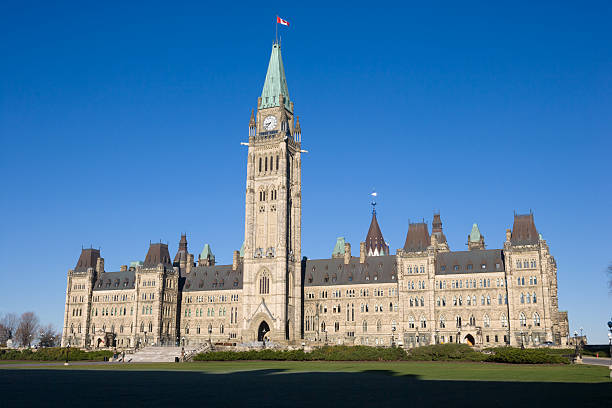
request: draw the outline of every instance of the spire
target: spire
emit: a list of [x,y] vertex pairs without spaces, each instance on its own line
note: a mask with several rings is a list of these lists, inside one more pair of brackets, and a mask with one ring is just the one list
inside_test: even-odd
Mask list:
[[261,102],[258,108],[260,109],[280,106],[280,100],[279,96],[282,95],[284,100],[284,105],[287,110],[291,111],[291,106],[281,53],[280,44],[274,43],[272,49],[265,81],[261,96]]
[[199,265],[203,265],[207,266],[214,265],[215,263],[215,257],[213,253],[209,244],[205,244],[203,249],[199,257]]
[[446,238],[443,232],[442,228],[442,224],[440,214],[438,211],[436,214],[435,212],[433,216],[432,227],[432,236],[435,235],[438,243],[446,243]]
[[173,263],[174,266],[180,266],[181,262],[184,263],[186,262],[188,253],[187,244],[186,234],[181,234],[181,237],[179,243],[179,248],[175,256]]
[[341,258],[344,256],[345,250],[345,238],[343,237],[338,237],[334,248],[332,252],[332,258]]
[[485,249],[484,236],[480,232],[477,224],[474,222],[471,232],[468,236],[468,250],[481,249]]
[[254,114],[254,110],[252,109],[251,115],[250,118],[249,127],[255,127],[256,123]]
[[381,230],[377,221],[376,212],[377,211],[373,210],[371,223],[365,242],[366,248],[366,252],[368,256],[380,256],[389,254],[389,249],[387,245],[384,240]]

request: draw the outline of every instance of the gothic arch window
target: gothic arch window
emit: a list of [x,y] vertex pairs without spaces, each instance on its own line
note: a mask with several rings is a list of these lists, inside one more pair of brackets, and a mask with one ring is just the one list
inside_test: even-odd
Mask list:
[[508,325],[508,321],[506,316],[504,315],[506,314],[502,314],[500,318],[501,326],[503,327],[507,327]]
[[267,172],[268,170],[268,157],[265,157],[264,162],[264,171]]
[[413,316],[411,316],[413,315],[409,316],[409,320],[408,327],[412,329],[415,328],[415,320]]
[[537,303],[537,299],[535,291],[533,294],[533,303]]
[[462,324],[462,320],[460,316],[456,316],[456,326],[457,328],[461,328]]
[[259,157],[259,172],[263,171],[262,170],[262,159],[263,158]]
[[377,332],[381,332],[382,330],[382,324],[380,320],[378,320],[376,324],[377,328]]
[[469,318],[469,324],[470,326],[474,326],[476,325],[476,321],[474,316],[472,314]]
[[439,324],[440,328],[445,328],[445,317],[442,315],[441,314]]
[[526,325],[526,317],[524,313],[522,311],[519,316],[519,318],[520,326],[525,327]]
[[364,320],[362,325],[362,329],[364,333],[367,333],[368,325],[367,326],[367,321]]
[[488,315],[486,313],[483,318],[483,321],[484,327],[490,327],[490,319]]
[[536,311],[533,315],[533,319],[534,325],[535,326],[539,327],[540,325],[540,317],[538,313]]
[[270,292],[270,276],[268,271],[264,270],[261,274],[260,272],[259,283],[258,282],[259,287],[259,293],[262,294],[269,294]]
[[224,333],[224,326],[222,322],[219,327],[219,331],[221,335],[222,334]]
[[422,328],[426,328],[427,326],[427,321],[425,317],[426,316],[421,316],[420,319],[420,327]]

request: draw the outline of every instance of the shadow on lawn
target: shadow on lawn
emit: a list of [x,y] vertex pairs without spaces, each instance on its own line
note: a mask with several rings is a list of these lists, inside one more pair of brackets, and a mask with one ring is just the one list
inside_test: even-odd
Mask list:
[[607,383],[592,384],[572,383],[531,383],[472,381],[439,381],[423,380],[411,375],[398,376],[388,370],[374,370],[352,373],[343,372],[331,373],[302,372],[298,373],[275,369],[217,374],[201,372],[167,371],[29,370],[0,370],[0,399],[2,407],[17,406],[148,406],[209,406],[256,407],[279,406],[304,407],[324,406],[416,406],[420,407],[503,406],[567,406],[572,403],[581,406],[606,406],[612,391],[612,386]]

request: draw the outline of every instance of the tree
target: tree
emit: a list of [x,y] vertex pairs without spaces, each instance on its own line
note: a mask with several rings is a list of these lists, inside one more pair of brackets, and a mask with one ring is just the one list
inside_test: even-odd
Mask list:
[[18,325],[19,319],[16,314],[12,313],[7,313],[0,318],[0,344],[5,344],[8,339],[14,338],[16,330]]
[[51,324],[46,326],[42,326],[39,331],[38,337],[41,347],[54,347],[58,345],[60,337],[58,332],[54,328]]
[[39,321],[38,317],[32,312],[24,312],[21,316],[15,335],[16,338],[22,346],[30,347],[32,342],[36,337],[38,333]]

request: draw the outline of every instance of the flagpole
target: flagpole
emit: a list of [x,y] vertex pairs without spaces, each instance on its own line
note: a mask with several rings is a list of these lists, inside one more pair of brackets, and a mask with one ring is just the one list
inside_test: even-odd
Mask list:
[[278,15],[276,15],[275,26],[275,41],[277,45],[278,43]]

